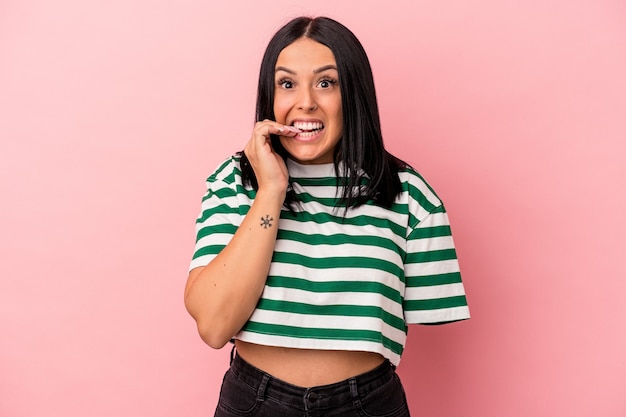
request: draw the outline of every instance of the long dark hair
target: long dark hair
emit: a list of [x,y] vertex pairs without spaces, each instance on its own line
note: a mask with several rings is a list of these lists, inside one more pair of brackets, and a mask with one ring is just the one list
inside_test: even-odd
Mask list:
[[[408,165],[385,150],[382,137],[377,101],[371,67],[365,51],[358,39],[350,30],[335,20],[325,17],[299,17],[290,21],[277,32],[269,42],[261,63],[256,106],[256,121],[261,121],[266,119],[275,120],[274,110],[275,66],[280,52],[293,42],[303,37],[307,37],[328,47],[334,55],[337,65],[338,79],[342,100],[343,126],[343,134],[334,152],[334,163],[337,174],[347,180],[342,181],[339,205],[346,208],[359,206],[370,200],[384,207],[390,207],[402,189],[397,170]],[[258,183],[245,154],[240,152],[243,182],[258,189]],[[277,136],[272,135],[272,148],[285,159],[289,156]],[[284,204],[291,209],[299,201],[291,186],[289,186]],[[340,166],[343,172],[339,172]]]

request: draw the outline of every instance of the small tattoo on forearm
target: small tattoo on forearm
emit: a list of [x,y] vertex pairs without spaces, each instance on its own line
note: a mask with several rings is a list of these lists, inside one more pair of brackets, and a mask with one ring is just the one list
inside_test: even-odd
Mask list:
[[265,229],[269,228],[267,227],[272,227],[272,223],[271,223],[274,219],[268,215],[267,215],[263,218],[262,216],[260,225]]

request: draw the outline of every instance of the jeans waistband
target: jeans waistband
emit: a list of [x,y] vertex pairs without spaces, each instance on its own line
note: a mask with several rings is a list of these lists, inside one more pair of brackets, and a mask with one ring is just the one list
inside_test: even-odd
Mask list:
[[335,407],[344,403],[353,402],[360,395],[364,395],[380,387],[395,376],[395,367],[387,360],[374,369],[360,375],[332,384],[307,388],[294,385],[274,377],[250,364],[238,355],[234,356],[231,366],[231,371],[240,380],[256,390],[259,399],[270,398],[285,404],[289,404],[295,407],[302,406],[303,403],[316,408]]

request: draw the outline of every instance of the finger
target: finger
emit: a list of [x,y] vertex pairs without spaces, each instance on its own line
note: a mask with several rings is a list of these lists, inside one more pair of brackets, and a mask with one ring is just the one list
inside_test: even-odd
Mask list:
[[301,132],[301,130],[293,126],[284,125],[271,120],[266,119],[256,123],[255,126],[255,131],[259,132],[263,136],[268,137],[273,134],[277,135],[286,136],[293,136]]
[[282,136],[289,136],[291,137],[296,135],[302,131],[294,126],[282,125],[278,127],[278,134]]

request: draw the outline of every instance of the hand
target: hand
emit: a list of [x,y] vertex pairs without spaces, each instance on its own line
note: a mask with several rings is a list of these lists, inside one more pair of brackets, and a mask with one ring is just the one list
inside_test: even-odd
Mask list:
[[295,136],[300,130],[291,126],[286,126],[270,120],[264,120],[255,124],[251,138],[245,146],[244,151],[254,171],[259,187],[259,191],[268,192],[281,193],[284,198],[288,184],[288,171],[284,161],[281,156],[274,151],[271,145],[271,134],[286,136]]

